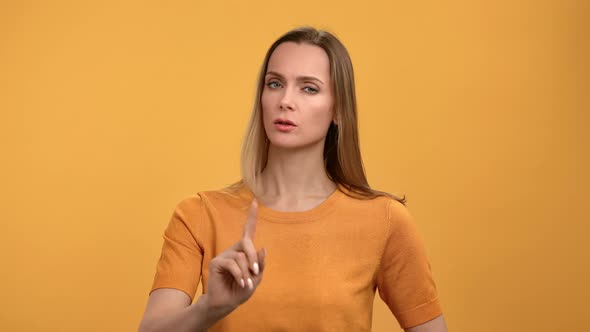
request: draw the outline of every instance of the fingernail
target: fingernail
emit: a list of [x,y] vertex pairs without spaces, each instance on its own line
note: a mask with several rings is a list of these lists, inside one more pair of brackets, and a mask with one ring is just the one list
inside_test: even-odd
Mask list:
[[245,286],[245,283],[243,277],[240,282],[242,288],[246,287]]
[[259,273],[259,266],[257,262],[254,262],[253,267],[253,268],[255,275],[258,275]]
[[253,288],[253,283],[251,278],[248,278],[248,286],[251,291]]

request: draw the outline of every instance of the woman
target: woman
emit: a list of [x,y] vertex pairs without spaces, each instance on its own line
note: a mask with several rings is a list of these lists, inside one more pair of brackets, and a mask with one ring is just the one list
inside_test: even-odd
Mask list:
[[[180,201],[164,234],[164,243],[146,310],[140,326],[141,331],[236,331],[369,331],[371,327],[372,305],[376,288],[405,331],[447,331],[423,243],[404,205],[404,200],[369,188],[364,172],[358,142],[355,90],[352,65],[346,48],[330,33],[305,27],[290,31],[277,40],[267,52],[260,74],[255,104],[242,151],[242,181],[222,190],[202,192]],[[205,292],[191,305],[201,276]]]

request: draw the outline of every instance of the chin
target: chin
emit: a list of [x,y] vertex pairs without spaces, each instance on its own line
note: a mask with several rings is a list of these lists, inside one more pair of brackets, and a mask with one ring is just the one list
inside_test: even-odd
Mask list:
[[320,144],[322,140],[301,140],[300,138],[292,137],[279,137],[281,138],[274,137],[270,137],[269,139],[272,146],[279,149],[286,149],[291,150],[300,149],[313,146],[317,144]]
[[270,138],[270,145],[271,145],[276,148],[283,149],[296,149],[304,145],[294,140],[274,139]]

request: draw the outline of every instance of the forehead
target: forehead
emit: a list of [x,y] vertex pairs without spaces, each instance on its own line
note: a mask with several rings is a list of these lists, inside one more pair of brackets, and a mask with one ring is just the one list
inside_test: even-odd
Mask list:
[[330,67],[328,55],[321,47],[304,43],[298,44],[294,42],[284,42],[277,47],[272,54],[268,62],[267,71],[274,71],[282,74],[286,77],[309,76],[315,76],[325,82],[329,79],[330,73]]

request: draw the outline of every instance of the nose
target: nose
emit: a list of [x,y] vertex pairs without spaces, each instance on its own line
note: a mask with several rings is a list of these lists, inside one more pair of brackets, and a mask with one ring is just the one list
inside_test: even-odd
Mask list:
[[294,105],[292,99],[291,93],[291,89],[287,88],[285,88],[282,96],[279,102],[279,106],[281,110],[292,110],[294,109]]

